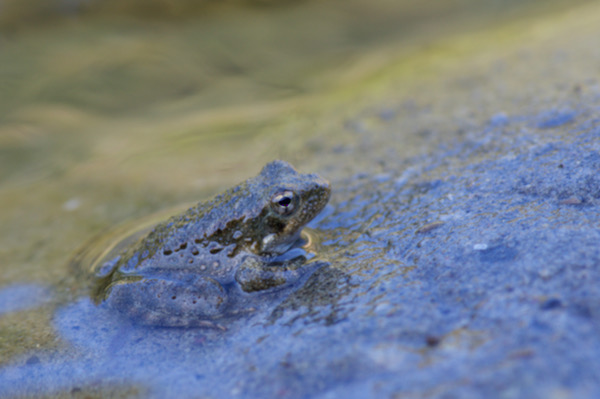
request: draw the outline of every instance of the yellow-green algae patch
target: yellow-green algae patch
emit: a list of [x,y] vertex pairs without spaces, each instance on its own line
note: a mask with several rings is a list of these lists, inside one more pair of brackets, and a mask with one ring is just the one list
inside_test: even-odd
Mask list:
[[106,398],[117,399],[124,399],[144,397],[147,391],[146,388],[134,386],[106,386],[99,384],[96,386],[85,386],[72,388],[68,391],[59,392],[45,395],[21,396],[16,397],[15,399],[27,399],[31,398],[40,399],[48,398],[57,399],[102,399]]
[[[50,322],[51,314],[48,308],[41,307],[35,309],[11,313],[0,316],[0,364],[6,364],[16,356],[42,349],[55,349],[60,347],[61,343],[60,339],[56,337],[53,330],[50,326]],[[31,359],[24,361],[36,361]]]

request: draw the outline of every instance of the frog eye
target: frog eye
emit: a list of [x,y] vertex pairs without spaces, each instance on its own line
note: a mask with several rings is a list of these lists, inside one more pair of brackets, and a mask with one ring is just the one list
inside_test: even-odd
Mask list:
[[297,201],[297,197],[295,193],[291,191],[284,191],[273,196],[271,200],[271,206],[275,212],[281,215],[287,216],[293,213],[295,209]]

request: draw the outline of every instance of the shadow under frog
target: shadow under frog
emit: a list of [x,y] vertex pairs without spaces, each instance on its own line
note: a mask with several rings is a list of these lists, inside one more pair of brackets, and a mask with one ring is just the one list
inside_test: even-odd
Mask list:
[[94,301],[126,315],[136,323],[155,326],[182,327],[202,326],[223,328],[217,320],[252,309],[252,301],[263,294],[276,292],[297,282],[316,267],[306,264],[307,253],[301,247],[301,229],[325,208],[330,196],[330,187],[328,182],[316,174],[301,174],[285,161],[275,161],[266,165],[259,174],[217,196],[159,224],[145,237],[113,259],[101,265],[94,273],[95,278],[93,292]]

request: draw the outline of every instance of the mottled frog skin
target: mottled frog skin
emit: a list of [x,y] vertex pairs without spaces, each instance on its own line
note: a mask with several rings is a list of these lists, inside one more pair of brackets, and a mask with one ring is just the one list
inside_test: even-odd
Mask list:
[[240,306],[250,296],[293,284],[303,273],[303,268],[297,257],[286,258],[285,253],[298,243],[302,227],[316,216],[325,207],[330,195],[330,187],[328,182],[316,174],[300,174],[287,162],[275,161],[266,165],[258,175],[195,207],[156,226],[146,237],[111,261],[104,264],[96,274],[96,298],[139,323],[158,326],[219,326],[215,320],[241,311]]

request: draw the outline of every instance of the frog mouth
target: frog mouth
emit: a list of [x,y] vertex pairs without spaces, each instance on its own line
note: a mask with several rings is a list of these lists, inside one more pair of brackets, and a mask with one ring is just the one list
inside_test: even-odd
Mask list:
[[309,228],[305,228],[286,239],[276,243],[274,241],[275,237],[263,239],[263,245],[268,249],[263,252],[266,254],[274,257],[278,257],[283,255],[290,251],[297,250],[310,251],[315,241],[315,231]]
[[298,246],[296,243],[301,241],[301,232],[299,231],[284,240],[277,241],[276,234],[271,234],[264,237],[262,242],[264,250],[264,252],[275,256],[283,254],[292,248]]
[[308,259],[315,255],[309,250],[313,241],[312,237],[309,232],[302,231],[298,236],[295,241],[291,242],[288,247],[284,252],[274,256],[271,260],[272,263],[286,263],[293,260],[300,258]]

